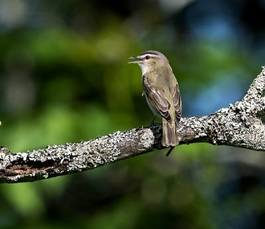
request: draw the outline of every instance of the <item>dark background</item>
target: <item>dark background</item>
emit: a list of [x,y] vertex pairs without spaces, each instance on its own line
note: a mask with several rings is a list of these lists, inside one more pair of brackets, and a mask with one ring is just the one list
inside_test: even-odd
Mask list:
[[[15,152],[42,147],[47,145],[86,140],[118,130],[124,130],[149,124],[153,116],[141,95],[142,89],[139,67],[127,64],[127,58],[149,49],[159,50],[168,56],[180,85],[183,100],[184,116],[208,114],[241,98],[254,78],[261,70],[265,57],[265,1],[259,0],[143,0],[139,1],[97,0],[0,0],[0,119],[2,123],[0,130],[0,145],[5,145]],[[207,144],[192,144],[177,147],[170,157],[165,157],[165,151],[158,151],[86,172],[33,183],[0,185],[0,228],[98,228],[102,229],[131,228],[229,228],[233,229],[264,228],[265,198],[264,153],[237,148],[214,146]]]

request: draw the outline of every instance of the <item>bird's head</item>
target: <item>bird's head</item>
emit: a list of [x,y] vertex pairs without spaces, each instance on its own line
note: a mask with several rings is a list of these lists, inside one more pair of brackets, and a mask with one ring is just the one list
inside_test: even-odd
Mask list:
[[150,50],[152,51],[147,51],[135,57],[130,57],[128,63],[135,63],[139,65],[142,71],[142,73],[143,75],[148,72],[153,71],[158,68],[164,66],[168,66],[168,61],[165,55],[160,52]]

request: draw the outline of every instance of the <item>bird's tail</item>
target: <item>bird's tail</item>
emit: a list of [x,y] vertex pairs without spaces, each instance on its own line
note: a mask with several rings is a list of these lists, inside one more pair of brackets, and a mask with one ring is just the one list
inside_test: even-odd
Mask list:
[[167,121],[166,119],[162,118],[162,132],[163,130],[162,137],[162,145],[165,147],[172,147],[178,145],[179,142],[178,137],[176,131],[176,124],[174,119],[172,120]]

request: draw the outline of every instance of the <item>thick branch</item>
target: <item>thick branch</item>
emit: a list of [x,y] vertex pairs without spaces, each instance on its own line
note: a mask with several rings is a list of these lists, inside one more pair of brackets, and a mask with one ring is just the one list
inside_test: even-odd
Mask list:
[[[135,129],[123,132],[118,132],[89,141],[78,143],[50,146],[46,148],[32,151],[16,153],[12,153],[6,148],[0,148],[0,182],[4,183],[9,182],[15,182],[34,181],[91,169],[120,160],[148,152],[157,149],[163,148],[160,143],[161,135],[161,127],[156,125],[151,127]],[[247,93],[243,99],[231,105],[227,108],[223,108],[208,116],[198,117],[182,118],[178,126],[177,130],[179,134],[180,144],[184,144],[198,142],[206,142],[214,144],[235,146],[258,150],[265,150],[265,127],[262,121],[262,116],[265,110],[265,100],[263,94],[265,86],[265,68],[256,78],[251,85]]]

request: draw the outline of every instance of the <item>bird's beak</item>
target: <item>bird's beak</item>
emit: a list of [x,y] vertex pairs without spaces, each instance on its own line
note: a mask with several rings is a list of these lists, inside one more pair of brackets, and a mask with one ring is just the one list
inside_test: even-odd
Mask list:
[[128,58],[128,63],[130,64],[134,63],[138,63],[142,61],[142,58],[138,56],[134,57],[132,57]]

